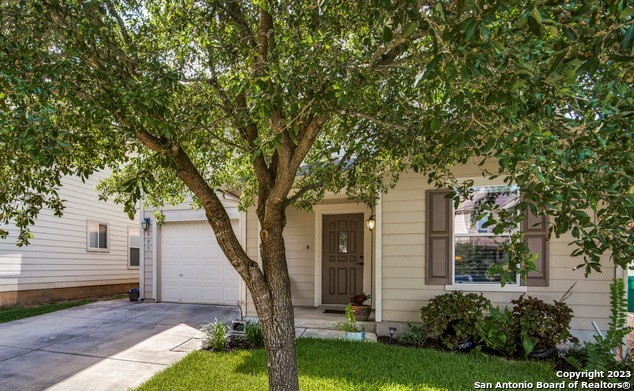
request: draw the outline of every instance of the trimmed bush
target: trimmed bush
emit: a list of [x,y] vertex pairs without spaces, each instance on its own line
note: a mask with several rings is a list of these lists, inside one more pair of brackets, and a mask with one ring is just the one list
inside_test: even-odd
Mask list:
[[482,321],[484,317],[484,311],[488,309],[490,305],[490,301],[481,294],[469,293],[465,294],[460,291],[453,291],[453,292],[437,296],[430,300],[429,304],[421,308],[421,317],[424,324],[427,327],[437,336],[441,339],[442,343],[448,348],[453,349],[459,344],[476,336],[477,332],[476,325]]

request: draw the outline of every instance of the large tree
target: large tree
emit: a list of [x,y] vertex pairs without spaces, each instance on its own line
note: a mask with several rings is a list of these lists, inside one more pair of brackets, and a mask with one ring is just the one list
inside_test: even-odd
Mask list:
[[[57,195],[62,175],[86,176],[109,166],[114,174],[102,189],[132,212],[143,192],[147,204],[156,208],[190,194],[202,207],[224,253],[246,283],[264,329],[271,390],[297,390],[293,312],[283,233],[288,206],[309,208],[328,191],[342,192],[371,206],[378,193],[387,191],[404,168],[426,173],[436,186],[469,186],[452,177],[450,167],[477,157],[499,161],[500,172],[484,173],[521,186],[524,197],[518,208],[552,215],[552,233],[571,232],[585,270],[600,269],[600,255],[607,253],[621,267],[634,258],[633,145],[633,8],[624,1],[517,2],[513,1],[260,1],[2,0],[0,10],[0,181],[0,224],[14,224],[20,229],[19,244],[28,243],[30,225],[44,206],[62,214],[63,204]],[[260,266],[241,247],[215,190],[240,192],[242,208],[254,205],[261,228]],[[531,268],[520,234],[515,239],[517,257],[506,270]],[[504,215],[500,227],[523,215]]]

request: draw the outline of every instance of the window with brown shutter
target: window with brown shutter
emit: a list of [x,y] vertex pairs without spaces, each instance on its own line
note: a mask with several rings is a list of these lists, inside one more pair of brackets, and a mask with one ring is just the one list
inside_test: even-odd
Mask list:
[[426,205],[427,215],[426,244],[427,248],[426,269],[426,284],[431,285],[442,285],[449,284],[451,279],[450,259],[451,255],[452,237],[451,200],[446,197],[448,190],[429,190],[426,194],[427,203]]
[[539,254],[535,264],[537,270],[529,272],[526,281],[526,286],[548,286],[549,282],[548,277],[548,243],[547,238],[548,228],[546,215],[534,216],[527,207],[526,217],[522,224],[522,230],[524,233],[528,248],[532,254]]
[[[478,219],[478,202],[495,202],[498,207],[506,209],[514,207],[519,199],[519,192],[516,187],[500,186],[486,186],[474,188],[475,193],[473,199],[461,202],[454,212],[452,200],[447,198],[448,190],[430,190],[426,192],[427,223],[426,236],[426,285],[471,284],[493,285],[500,283],[498,278],[486,275],[486,271],[494,263],[503,263],[507,261],[506,254],[498,248],[498,242],[508,234],[497,235],[492,232],[492,227],[486,227],[486,218]],[[539,254],[536,263],[537,271],[528,273],[527,286],[548,286],[548,251],[546,238],[547,226],[546,216],[532,216],[529,211],[527,217],[519,228],[524,231],[528,246],[532,253]]]

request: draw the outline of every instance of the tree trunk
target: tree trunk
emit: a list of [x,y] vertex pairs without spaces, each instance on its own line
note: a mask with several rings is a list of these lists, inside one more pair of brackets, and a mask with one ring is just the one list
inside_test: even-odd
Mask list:
[[299,390],[296,360],[296,352],[294,314],[291,297],[290,282],[285,252],[285,246],[282,234],[285,223],[285,211],[279,210],[271,220],[267,219],[260,234],[261,240],[261,249],[262,267],[266,280],[266,290],[251,290],[252,297],[263,328],[267,358],[270,390],[277,391]]

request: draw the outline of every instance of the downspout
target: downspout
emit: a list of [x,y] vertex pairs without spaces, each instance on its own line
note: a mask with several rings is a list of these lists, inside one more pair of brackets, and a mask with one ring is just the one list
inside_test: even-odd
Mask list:
[[140,256],[139,278],[139,282],[140,296],[139,300],[142,301],[145,299],[145,235],[145,231],[143,230],[142,223],[144,220],[144,205],[143,201],[144,193],[141,189],[141,196],[139,200],[139,219],[138,223],[140,239],[140,244],[139,242],[140,249],[139,258]]
[[375,287],[376,291],[374,296],[376,301],[375,304],[375,322],[380,323],[382,320],[382,194],[379,192],[375,208],[375,212],[376,226],[374,231],[375,237],[374,241],[375,251],[374,255],[375,271]]

